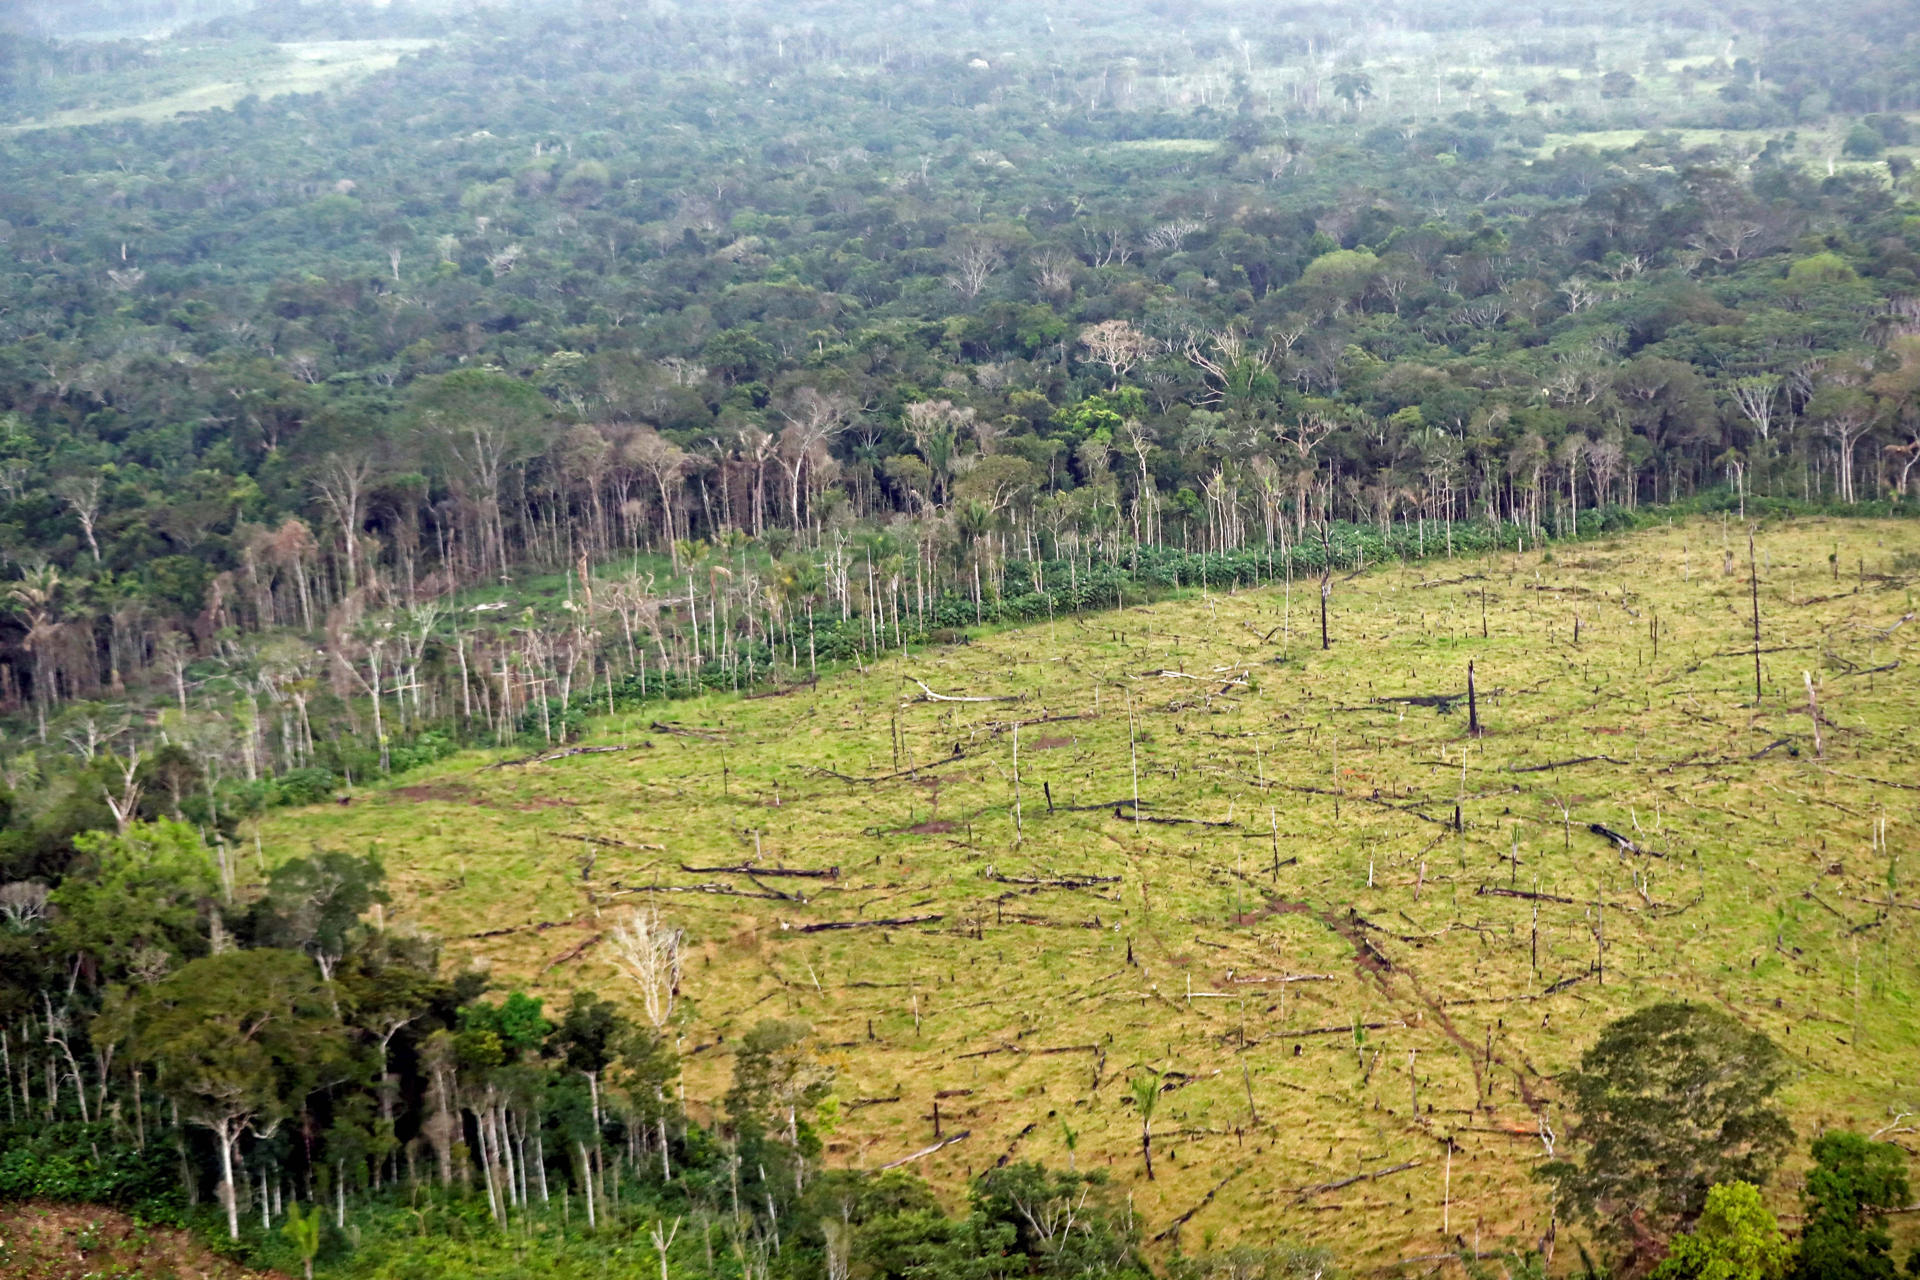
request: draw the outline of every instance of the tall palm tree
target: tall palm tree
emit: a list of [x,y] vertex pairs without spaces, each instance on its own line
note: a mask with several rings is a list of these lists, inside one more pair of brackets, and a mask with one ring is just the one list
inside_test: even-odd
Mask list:
[[1145,1075],[1130,1080],[1130,1091],[1139,1111],[1142,1125],[1141,1136],[1143,1159],[1148,1180],[1154,1180],[1151,1152],[1151,1123],[1162,1088],[1163,1076],[1158,1072],[1149,1069]]
[[53,681],[50,667],[53,643],[58,634],[56,598],[62,583],[58,568],[45,564],[26,569],[21,579],[8,587],[7,598],[27,624],[26,648],[33,658],[33,681],[40,742],[46,741],[46,713],[53,696]]
[[1373,97],[1373,88],[1370,76],[1362,71],[1338,72],[1333,79],[1332,92],[1347,103],[1350,112],[1358,112],[1360,102]]

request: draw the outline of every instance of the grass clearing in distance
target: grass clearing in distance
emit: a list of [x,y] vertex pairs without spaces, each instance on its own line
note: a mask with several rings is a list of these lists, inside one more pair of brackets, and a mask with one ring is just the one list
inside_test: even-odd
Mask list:
[[[394,67],[404,56],[433,46],[436,41],[420,39],[377,39],[373,40],[291,42],[263,46],[274,54],[249,65],[247,74],[240,78],[211,78],[187,88],[165,91],[140,101],[96,106],[75,107],[5,127],[15,130],[78,127],[121,120],[162,121],[193,112],[229,108],[250,95],[268,99],[286,94],[319,92]],[[207,51],[162,45],[163,56]]]
[[[1703,519],[1601,542],[1336,575],[1323,653],[1316,580],[1061,619],[884,660],[778,696],[718,696],[599,718],[585,743],[628,750],[519,764],[529,753],[467,753],[340,804],[269,815],[260,832],[270,861],[321,847],[382,853],[396,899],[389,917],[444,937],[449,955],[558,1001],[575,986],[627,996],[599,940],[625,909],[650,902],[690,932],[682,1058],[695,1107],[725,1090],[731,1041],[763,1017],[806,1017],[839,1075],[830,1162],[871,1169],[931,1143],[936,1102],[944,1134],[971,1134],[914,1166],[948,1190],[1006,1156],[1067,1163],[1064,1125],[1078,1131],[1078,1165],[1112,1169],[1157,1234],[1195,1206],[1182,1245],[1289,1239],[1328,1244],[1352,1267],[1542,1235],[1550,1204],[1530,1172],[1569,1128],[1552,1084],[1611,1018],[1663,998],[1706,1000],[1773,1036],[1797,1067],[1787,1100],[1802,1144],[1823,1125],[1875,1129],[1914,1101],[1920,989],[1920,821],[1920,623],[1907,622],[1920,572],[1920,523],[1808,519],[1759,531],[1762,699],[1756,707],[1746,541],[1737,523]],[[1127,1079],[1151,1068],[1169,1073],[1155,1131],[1156,1182],[1145,1182]],[[717,870],[755,862],[840,872],[828,881]],[[1468,735],[1467,664],[1472,661],[1485,736]],[[1814,680],[1818,748],[1803,671]]]

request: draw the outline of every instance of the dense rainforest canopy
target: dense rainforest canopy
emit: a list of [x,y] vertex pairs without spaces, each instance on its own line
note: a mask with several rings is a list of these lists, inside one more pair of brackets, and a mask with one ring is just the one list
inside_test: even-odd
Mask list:
[[[1039,610],[1082,602],[1100,567],[1137,576],[1156,554],[1328,558],[1358,531],[1453,547],[1456,525],[1551,536],[1613,510],[1715,490],[1849,504],[1906,500],[1920,452],[1920,231],[1911,164],[1920,54],[1901,5],[1846,3],[1840,9],[1595,6],[1503,24],[1501,6],[1410,4],[1386,8],[1183,6],[724,6],[190,5],[69,9],[67,30],[98,29],[106,11],[176,31],[172,41],[48,39],[56,10],[25,5],[0,55],[0,247],[0,545],[9,607],[0,614],[0,707],[32,726],[13,783],[46,768],[40,747],[77,732],[83,764],[155,750],[114,708],[169,707],[214,821],[217,785],[317,770],[315,786],[378,768],[421,732],[561,735],[579,689],[761,677],[903,631],[982,616],[1024,590]],[[325,92],[280,91],[351,38],[396,64]],[[214,60],[229,68],[225,107],[178,114],[164,105]],[[79,784],[96,818],[110,785]]]

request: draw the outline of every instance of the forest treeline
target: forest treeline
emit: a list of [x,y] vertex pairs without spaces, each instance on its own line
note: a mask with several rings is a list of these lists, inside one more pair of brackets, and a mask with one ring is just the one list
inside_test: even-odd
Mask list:
[[[478,741],[562,740],[581,711],[687,689],[811,678],[820,663],[926,640],[972,622],[1039,617],[1161,586],[1281,579],[1375,558],[1570,536],[1705,491],[1882,508],[1907,501],[1920,448],[1920,226],[1908,163],[1916,45],[1896,6],[1847,4],[1843,22],[1770,7],[1731,20],[1737,56],[1679,57],[1724,20],[1707,10],[1570,12],[1494,40],[1472,6],[1411,6],[1379,24],[1285,8],[1255,37],[1204,5],[1167,42],[1158,9],[1026,13],[981,6],[917,14],[906,39],[842,6],[690,12],[587,4],[517,12],[285,4],[209,21],[196,39],[255,41],[424,33],[440,43],[347,93],[260,98],[175,121],[16,131],[1,138],[0,307],[0,707],[11,716],[9,874],[57,875],[74,831],[169,815],[211,824]],[[149,45],[6,42],[5,109],[29,119],[59,81],[114,103],[159,55]],[[1713,146],[1667,131],[1609,153],[1546,136],[1630,124],[1748,130]],[[1471,40],[1492,71],[1450,73],[1414,40]],[[1809,164],[1800,129],[1830,131],[1835,153]],[[1498,105],[1488,77],[1526,85],[1523,110]]]
[[[212,20],[196,38],[247,41],[427,34],[441,43],[347,93],[242,99],[229,111],[0,135],[0,558],[0,708],[12,717],[10,875],[56,875],[75,831],[166,815],[212,824],[275,798],[306,799],[474,740],[563,739],[580,712],[680,690],[810,678],[820,664],[947,634],[955,626],[1116,602],[1127,589],[1285,578],[1376,558],[1567,536],[1705,491],[1865,507],[1906,502],[1920,455],[1920,224],[1908,161],[1916,47],[1898,6],[1846,4],[1844,21],[1782,7],[1745,10],[1727,31],[1752,56],[1678,58],[1724,20],[1707,10],[1567,12],[1495,41],[1472,6],[1410,6],[1382,24],[1287,8],[1255,37],[1204,5],[1176,29],[1152,6],[1091,13],[938,8],[900,29],[831,3],[776,14],[580,5],[516,12],[290,4]],[[5,110],[29,119],[57,82],[114,103],[159,55],[149,45],[6,42]],[[1750,131],[1713,146],[1667,131],[1609,153],[1546,136],[1632,124]],[[1450,72],[1408,41],[1472,39],[1493,72]],[[1810,164],[1798,136],[1839,120],[1832,155]],[[1527,85],[1523,110],[1497,105],[1488,76]]]

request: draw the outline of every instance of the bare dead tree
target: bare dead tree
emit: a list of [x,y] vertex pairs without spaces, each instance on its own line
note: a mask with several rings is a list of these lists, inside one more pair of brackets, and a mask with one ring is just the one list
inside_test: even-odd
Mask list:
[[1188,238],[1205,230],[1207,225],[1205,221],[1196,219],[1174,219],[1157,225],[1149,230],[1144,237],[1145,246],[1154,251],[1170,253],[1180,252]]
[[687,467],[688,459],[686,452],[649,427],[636,432],[622,443],[620,452],[622,460],[644,472],[654,483],[661,509],[661,539],[672,555],[674,569],[678,569],[673,510],[673,487]]
[[1125,319],[1111,319],[1090,326],[1081,333],[1078,344],[1087,350],[1090,361],[1107,366],[1111,375],[1111,387],[1117,389],[1122,378],[1152,351],[1153,344],[1149,338]]
[[1117,264],[1124,265],[1133,257],[1134,249],[1124,228],[1113,227],[1097,228],[1083,225],[1082,232],[1087,248],[1089,262],[1096,268]]
[[30,925],[47,918],[50,889],[39,881],[16,881],[0,885],[0,919],[16,931],[23,931]]
[[1274,342],[1259,347],[1237,328],[1231,326],[1204,334],[1188,333],[1182,351],[1188,361],[1207,378],[1208,390],[1201,400],[1210,405],[1224,404],[1241,371],[1249,361],[1262,368],[1272,367],[1277,350]]
[[626,920],[613,928],[609,935],[617,965],[638,985],[647,1018],[657,1032],[664,1032],[670,1024],[676,1007],[682,969],[684,932],[663,923],[655,906],[631,911]]
[[850,1263],[850,1250],[852,1233],[848,1222],[844,1216],[839,1219],[829,1218],[823,1221],[822,1228],[825,1244],[827,1280],[849,1280],[851,1272]]
[[1754,534],[1751,526],[1748,531],[1749,536],[1750,580],[1754,649],[1754,672],[1755,706],[1758,707],[1762,699],[1761,668],[1761,622],[1758,598],[1758,581]]
[[1071,295],[1073,283],[1072,276],[1073,260],[1065,254],[1055,251],[1048,251],[1035,255],[1031,262],[1036,282],[1041,292],[1050,297],[1065,299]]
[[136,817],[144,786],[137,776],[142,754],[138,747],[130,750],[125,758],[116,758],[114,762],[121,776],[117,792],[114,786],[103,784],[104,799],[115,818],[119,834],[125,835]]
[[802,387],[795,393],[782,413],[788,424],[781,432],[774,459],[787,475],[789,482],[789,509],[792,526],[797,533],[802,527],[800,504],[802,475],[829,439],[841,432],[853,416],[854,405],[845,395],[826,393],[811,387]]
[[1328,629],[1328,607],[1332,592],[1331,581],[1332,559],[1329,523],[1323,520],[1317,525],[1322,545],[1323,561],[1320,588],[1320,624],[1323,651],[1330,649],[1330,641]]
[[1807,693],[1808,710],[1815,746],[1816,757],[1824,758],[1824,749],[1820,726],[1820,718],[1815,687],[1809,672],[1803,671],[1803,679]]
[[952,269],[946,277],[946,282],[969,301],[977,299],[1002,264],[1003,256],[999,247],[988,241],[970,238],[958,246],[951,257]]
[[1734,403],[1743,416],[1747,418],[1763,441],[1770,439],[1771,427],[1783,379],[1779,374],[1763,374],[1739,378],[1732,384],[1731,395]]
[[102,500],[103,478],[98,472],[62,477],[54,483],[53,491],[74,510],[93,559],[97,565],[102,559],[96,536],[96,523]]

